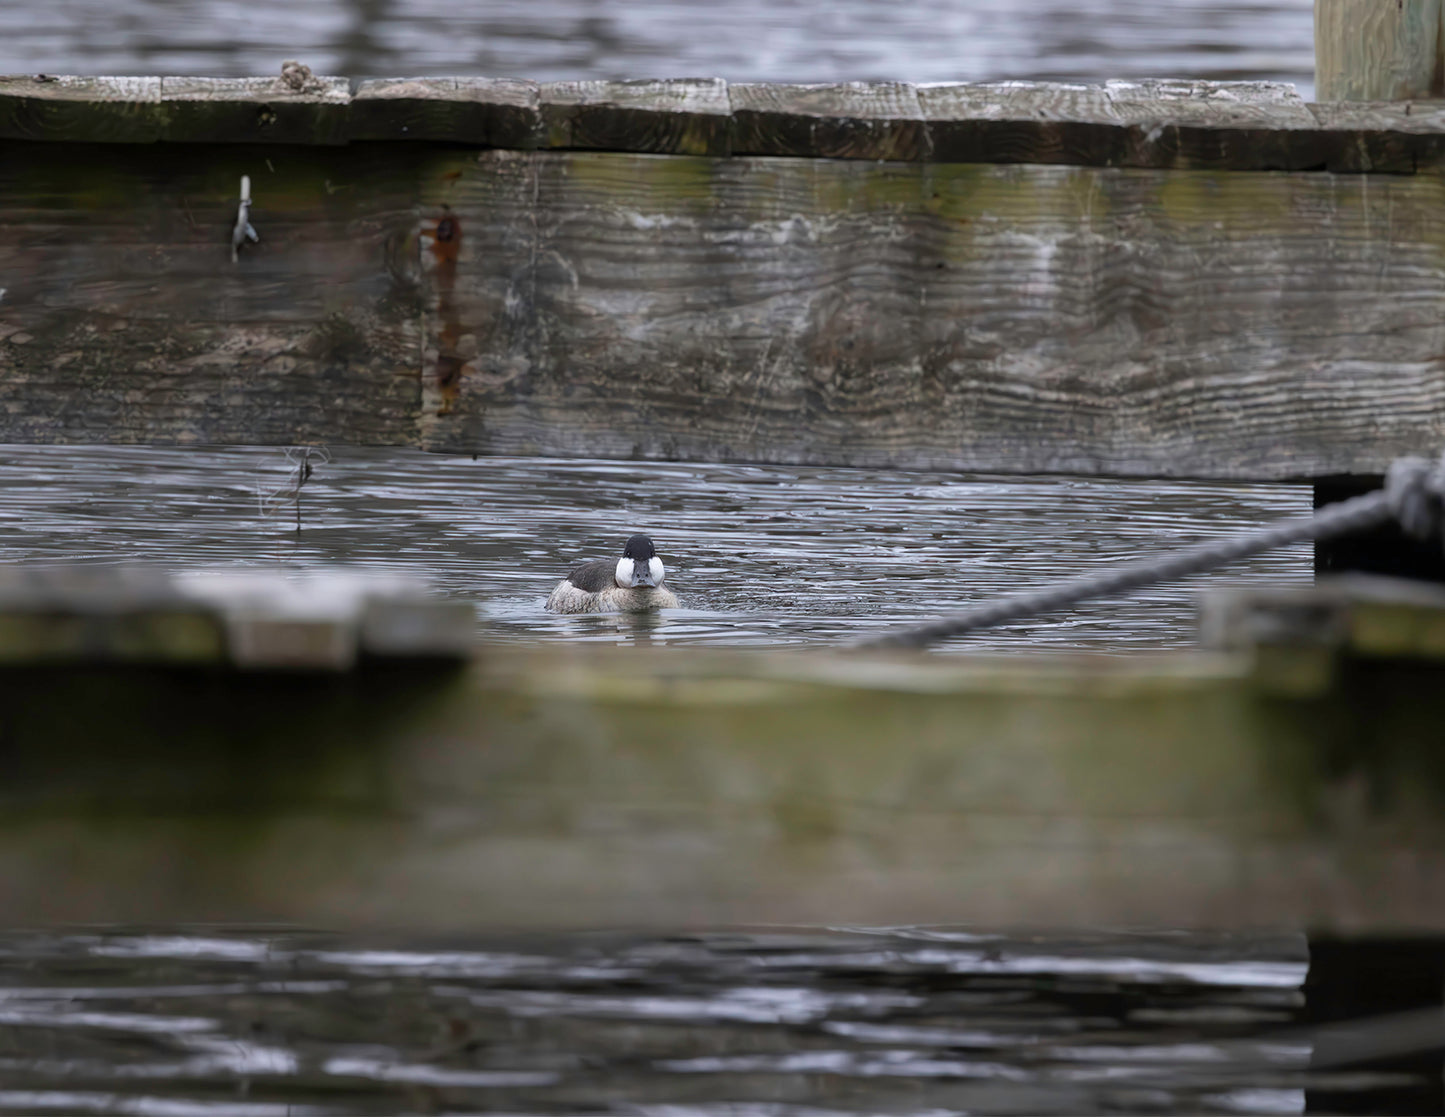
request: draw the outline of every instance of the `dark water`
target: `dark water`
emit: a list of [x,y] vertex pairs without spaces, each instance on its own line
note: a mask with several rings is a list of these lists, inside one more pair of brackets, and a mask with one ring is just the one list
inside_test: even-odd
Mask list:
[[300,57],[319,73],[371,76],[480,74],[540,79],[718,76],[731,80],[814,81],[893,79],[923,82],[1011,78],[1101,80],[1147,76],[1293,81],[1308,98],[1313,88],[1312,0],[909,0],[734,0],[726,4],[689,0],[497,0],[469,5],[430,0],[250,0],[11,0],[0,7],[0,73],[249,75],[277,73],[283,58]]
[[833,1114],[1085,1113],[1298,1113],[1307,1088],[1350,1083],[1341,1073],[1308,1070],[1312,1046],[1296,1027],[1305,970],[1304,939],[1117,935],[1021,941],[933,928],[771,931],[670,938],[575,936],[412,949],[355,946],[319,934],[205,932],[0,935],[5,987],[0,994],[0,1111],[226,1115],[450,1113],[609,1113],[673,1117],[826,1117]]
[[[295,533],[295,505],[272,498],[292,470],[281,450],[193,450],[84,447],[0,447],[0,561],[145,562],[176,569],[255,567],[299,570],[338,563],[426,578],[442,592],[476,601],[483,633],[494,639],[629,641],[639,631],[629,617],[554,617],[540,608],[547,593],[576,560],[620,554],[622,541],[635,530],[653,535],[683,607],[645,630],[653,643],[832,644],[873,629],[916,621],[1024,587],[1040,585],[1191,541],[1227,535],[1310,510],[1308,486],[1191,484],[1049,478],[984,478],[904,472],[522,459],[447,458],[406,451],[338,450],[302,490],[302,532]],[[1240,564],[1226,573],[1147,591],[1134,598],[1096,602],[1059,616],[1017,624],[950,645],[954,647],[1159,649],[1193,642],[1197,590],[1226,582],[1302,583],[1312,578],[1309,548],[1301,545]]]

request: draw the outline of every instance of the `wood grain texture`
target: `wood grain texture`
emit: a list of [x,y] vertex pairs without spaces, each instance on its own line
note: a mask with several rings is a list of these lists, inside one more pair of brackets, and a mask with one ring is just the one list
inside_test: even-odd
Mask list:
[[727,84],[719,79],[689,80],[571,81],[545,83],[541,88],[540,105],[546,146],[553,148],[615,150],[696,155],[726,155],[729,151],[730,105]]
[[916,87],[900,82],[852,82],[831,84],[795,85],[750,82],[730,86],[733,120],[732,150],[737,154],[768,155],[799,155],[829,158],[919,160],[929,157],[932,147]]
[[0,138],[28,139],[83,143],[152,143],[164,136],[168,120],[161,106],[161,77],[116,78],[57,77],[39,76],[0,76]]
[[1102,86],[1009,82],[924,86],[919,91],[936,160],[950,162],[1012,162],[1164,168],[1275,169],[1322,169],[1330,139],[1291,86],[1278,83],[1146,80],[1109,82]]
[[296,89],[281,78],[212,79],[181,77],[141,78],[0,77],[0,138],[85,143],[149,143],[153,142],[327,144],[343,143],[351,93],[346,78],[311,78],[304,88]]
[[1445,72],[1441,72],[1442,0],[1315,0],[1316,95],[1320,101],[1400,101],[1438,97],[1445,93]]
[[1309,105],[1310,112],[1320,122],[1325,164],[1329,170],[1346,173],[1379,173],[1408,174],[1445,165],[1445,107],[1438,103],[1405,102],[1392,104],[1335,102]]
[[1433,105],[1304,105],[1290,87],[1274,83],[1179,81],[1112,82],[1102,86],[1017,82],[924,85],[881,82],[826,85],[741,84],[730,86],[720,80],[536,83],[482,78],[386,79],[362,82],[352,97],[344,79],[166,79],[0,77],[0,138],[82,142],[332,143],[385,141],[439,143],[527,150],[538,148],[714,155],[759,154],[875,160],[1025,163],[1194,169],[1410,173],[1445,161],[1445,115]]
[[[416,261],[416,168],[375,149],[130,148],[11,144],[0,166],[0,438],[8,441],[358,443],[405,444],[414,440],[419,400],[420,302]],[[242,173],[254,183],[251,218],[262,239],[231,264],[228,246]]]
[[528,149],[537,147],[541,138],[541,115],[539,109],[539,86],[534,82],[508,79],[461,78],[422,78],[418,79],[374,79],[361,82],[348,110],[348,138],[363,141],[437,141],[506,148]]
[[1125,130],[1106,88],[1097,85],[1021,82],[927,84],[918,88],[919,103],[926,121],[932,158],[940,162],[994,162],[1077,163],[1087,165],[1122,165],[1128,153]]
[[310,77],[293,85],[283,77],[224,79],[181,77],[162,78],[162,107],[166,117],[164,139],[170,142],[210,143],[214,142],[326,145],[345,143],[347,137],[347,121],[351,97],[348,79],[340,77]]
[[443,296],[434,273],[429,283],[428,348],[452,359],[428,378],[450,394],[425,406],[423,444],[432,450],[1188,477],[1280,478],[1381,471],[1398,453],[1435,453],[1445,440],[1445,186],[1438,177],[1387,178],[741,158],[721,160],[542,152],[455,156],[459,177],[426,203],[430,221],[449,217],[463,229]]
[[[140,149],[8,142],[0,186],[0,439],[44,441],[421,444],[433,450],[1183,477],[1286,478],[1380,473],[1400,453],[1434,453],[1445,437],[1445,186],[1438,175],[1359,176],[518,151],[361,144],[341,148],[223,145]],[[240,175],[251,175],[260,243],[228,261]]]

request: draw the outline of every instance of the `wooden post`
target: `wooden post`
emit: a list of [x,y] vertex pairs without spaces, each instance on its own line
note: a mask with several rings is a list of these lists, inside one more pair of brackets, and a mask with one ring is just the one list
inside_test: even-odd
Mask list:
[[[1445,23],[1442,0],[1315,0],[1316,101],[1401,101],[1445,96]],[[1316,573],[1353,571],[1390,574],[1445,582],[1445,559],[1438,548],[1414,543],[1392,526],[1361,536],[1315,543]],[[1315,508],[1379,487],[1378,477],[1343,477],[1314,482]]]
[[1441,60],[1442,0],[1315,0],[1316,101],[1392,101],[1424,99],[1445,95]]
[[[1304,987],[1305,1003],[1302,1022],[1311,1027],[1325,1027],[1439,1006],[1445,979],[1445,943],[1428,936],[1363,936],[1351,938],[1312,934],[1309,939],[1310,966]],[[1391,1112],[1396,1113],[1445,1113],[1445,1079],[1441,1073],[1441,1049],[1435,1046],[1369,1059],[1349,1037],[1336,1034],[1319,1038],[1312,1044],[1311,1067],[1315,1072],[1305,1090],[1305,1113]],[[1391,1076],[1384,1082],[1370,1076]]]

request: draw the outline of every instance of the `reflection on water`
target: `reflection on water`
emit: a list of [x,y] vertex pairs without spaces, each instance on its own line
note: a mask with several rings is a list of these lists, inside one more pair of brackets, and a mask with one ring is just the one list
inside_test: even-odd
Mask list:
[[863,1113],[910,1114],[1124,1112],[1297,1113],[1325,1075],[1308,1072],[1310,1044],[1287,1030],[1299,1013],[1306,962],[1304,938],[1110,935],[1038,941],[928,928],[823,931],[785,930],[662,938],[602,935],[415,948],[345,945],[320,935],[169,931],[0,936],[0,1111],[238,1115],[503,1112],[808,1117]]
[[0,7],[0,73],[154,73],[228,76],[278,73],[282,58],[300,57],[319,73],[374,76],[471,74],[556,79],[715,76],[735,81],[958,80],[1057,78],[1093,81],[1144,76],[1292,80],[1309,97],[1313,79],[1312,1],[1300,0],[914,0],[904,5],[885,0],[734,0],[726,5],[692,0],[492,0],[488,4],[459,5],[438,0],[252,0],[244,5],[225,0],[13,0]]
[[[445,458],[409,451],[339,449],[302,490],[302,533],[294,533],[294,509],[269,500],[290,469],[282,450],[71,447],[0,447],[0,561],[147,562],[178,569],[238,565],[304,568],[333,563],[420,574],[448,594],[476,600],[487,636],[506,639],[628,640],[641,632],[656,643],[835,643],[868,629],[908,622],[1192,541],[1227,535],[1310,510],[1309,487],[1038,478],[980,478],[928,473],[592,461]],[[955,641],[952,647],[1147,649],[1189,644],[1194,635],[1195,595],[1202,586],[1231,582],[1304,583],[1312,577],[1309,548],[1299,546],[1238,564],[1227,571]],[[541,601],[575,560],[619,554],[624,538],[636,530],[653,535],[684,608],[642,627],[633,618],[552,616]]]

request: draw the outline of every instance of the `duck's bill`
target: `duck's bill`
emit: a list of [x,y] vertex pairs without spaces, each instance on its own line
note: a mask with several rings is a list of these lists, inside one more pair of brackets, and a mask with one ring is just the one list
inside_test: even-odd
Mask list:
[[655,588],[656,584],[651,573],[646,566],[640,564],[634,569],[633,582],[633,588]]

